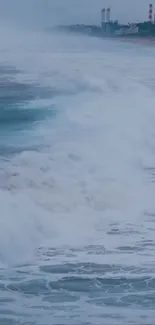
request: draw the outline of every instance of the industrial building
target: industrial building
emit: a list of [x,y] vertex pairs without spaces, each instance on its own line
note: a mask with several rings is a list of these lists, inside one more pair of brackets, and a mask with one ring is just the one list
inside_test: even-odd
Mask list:
[[101,25],[102,33],[105,34],[124,36],[129,36],[133,35],[136,36],[136,35],[140,36],[145,35],[143,36],[150,35],[155,36],[155,13],[153,16],[153,4],[149,4],[148,14],[148,18],[145,22],[135,23],[129,23],[126,25],[122,25],[118,23],[118,20],[115,21],[111,20],[111,9],[109,8],[105,9],[104,7],[101,11]]
[[137,37],[155,37],[155,14],[153,14],[153,4],[150,4],[148,10],[147,16],[147,20],[143,22],[135,23],[136,22],[129,23],[125,25],[119,23],[118,20],[112,20],[111,17],[111,9],[109,6],[106,10],[104,7],[101,11],[101,21],[100,25],[91,25],[79,24],[66,26],[59,26],[58,29],[65,31],[67,31],[85,34],[93,36],[102,37],[126,37],[130,36]]

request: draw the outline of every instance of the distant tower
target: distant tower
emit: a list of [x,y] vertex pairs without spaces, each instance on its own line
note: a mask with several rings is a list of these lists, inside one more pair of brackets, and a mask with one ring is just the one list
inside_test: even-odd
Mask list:
[[101,11],[101,26],[104,27],[105,23],[105,13],[106,11],[104,7]]
[[149,6],[149,14],[148,19],[149,17],[149,22],[152,23],[152,17],[153,9],[153,5],[151,3]]
[[110,18],[111,10],[110,8],[107,8],[106,15],[106,22],[109,23],[110,22]]
[[155,13],[154,15],[154,25],[155,23]]

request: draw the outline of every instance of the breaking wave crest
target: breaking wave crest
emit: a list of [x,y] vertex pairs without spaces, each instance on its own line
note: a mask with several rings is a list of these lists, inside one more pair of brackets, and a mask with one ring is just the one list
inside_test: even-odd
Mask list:
[[[25,324],[25,319],[31,324],[51,324],[51,316],[54,324],[113,324],[147,324],[153,324],[154,316],[154,288],[155,284],[154,269],[154,217],[155,213],[154,196],[154,125],[155,121],[154,102],[153,49],[141,47],[141,53],[135,44],[130,48],[127,44],[81,37],[39,34],[38,38],[33,34],[29,37],[25,34],[24,43],[20,33],[11,31],[9,35],[14,38],[14,42],[2,44],[6,59],[1,57],[1,74],[0,85],[2,89],[0,96],[0,202],[1,209],[0,228],[0,289],[1,293],[0,322],[4,324]],[[11,59],[8,52],[12,53]]]

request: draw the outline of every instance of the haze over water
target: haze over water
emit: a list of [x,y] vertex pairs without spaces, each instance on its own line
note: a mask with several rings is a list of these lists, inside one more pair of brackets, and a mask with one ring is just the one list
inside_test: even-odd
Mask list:
[[154,305],[155,301],[155,199],[155,106],[154,47],[76,36],[56,34],[44,32],[31,32],[15,27],[0,30],[1,41],[0,50],[0,203],[1,210],[0,225],[0,324],[7,325],[27,324],[48,325],[87,325],[94,324],[103,325],[122,324],[153,325],[155,317]]

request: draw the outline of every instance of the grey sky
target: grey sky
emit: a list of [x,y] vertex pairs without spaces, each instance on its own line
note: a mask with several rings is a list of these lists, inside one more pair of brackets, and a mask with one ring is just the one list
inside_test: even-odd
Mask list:
[[[148,13],[148,5],[150,2],[150,0],[0,0],[0,19],[5,20],[31,25],[51,25],[57,23],[76,23],[80,22],[93,23],[100,23],[100,8],[110,6],[112,10],[112,19],[118,19],[127,22],[133,20],[142,20],[147,19]],[[153,2],[155,8],[155,0],[151,1]]]

